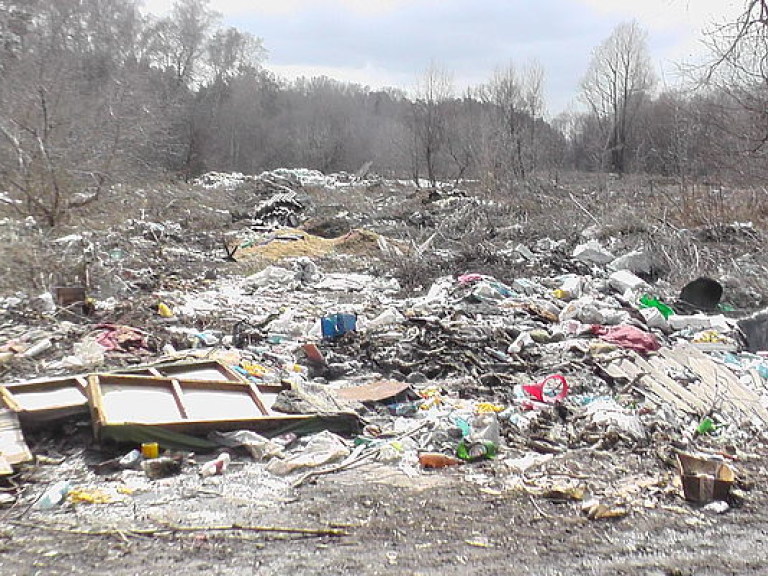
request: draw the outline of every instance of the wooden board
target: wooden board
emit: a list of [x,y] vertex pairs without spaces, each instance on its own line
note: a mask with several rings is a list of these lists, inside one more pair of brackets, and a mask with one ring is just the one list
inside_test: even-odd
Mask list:
[[7,469],[7,464],[13,465],[31,461],[33,457],[26,443],[22,432],[17,414],[11,410],[7,409],[0,409],[0,457],[6,465],[3,467],[4,473],[8,473]]
[[260,422],[307,418],[303,415],[289,415],[273,412],[266,402],[259,388],[253,384],[242,382],[194,380],[137,375],[95,374],[88,378],[88,388],[95,436],[99,437],[102,428],[118,426],[152,426],[185,431],[199,431],[209,429],[251,428],[257,426]]
[[88,414],[87,379],[83,374],[75,376],[49,379],[40,379],[10,384],[0,387],[0,400],[5,407],[17,413],[24,424],[34,424],[43,423],[80,414]]
[[[734,421],[740,422],[745,419],[757,426],[768,424],[768,411],[763,404],[760,394],[748,388],[739,381],[738,377],[725,366],[716,362],[694,347],[686,344],[671,348],[663,348],[645,358],[634,352],[630,352],[624,357],[607,363],[601,367],[610,377],[625,379],[655,404],[669,403],[681,411],[696,417],[704,416],[714,410]],[[690,381],[678,381],[670,374],[681,373],[690,375]],[[762,383],[755,389],[765,391],[765,387]]]
[[759,395],[742,384],[736,375],[725,366],[714,361],[693,346],[683,345],[665,352],[666,356],[682,365],[687,367],[699,377],[699,381],[690,387],[702,396],[711,401],[712,408],[725,413],[733,417],[740,416],[745,417],[755,424],[768,424],[768,411],[763,405]]
[[244,377],[236,371],[218,361],[208,360],[201,361],[165,363],[140,367],[124,370],[115,371],[114,374],[141,375],[160,377],[172,377],[187,381],[194,380],[217,381],[245,381]]

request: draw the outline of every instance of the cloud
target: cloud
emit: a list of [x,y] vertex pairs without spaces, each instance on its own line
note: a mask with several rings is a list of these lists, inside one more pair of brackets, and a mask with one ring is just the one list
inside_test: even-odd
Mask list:
[[[647,30],[653,61],[668,78],[671,72],[671,61],[690,58],[700,47],[697,40],[700,29],[719,16],[737,10],[742,2],[734,0],[479,0],[213,0],[210,6],[224,15],[223,23],[249,32],[262,39],[269,54],[268,67],[289,76],[321,74],[374,87],[383,86],[390,81],[400,88],[411,89],[432,61],[453,73],[458,90],[487,81],[495,68],[512,61],[520,65],[535,57],[544,66],[551,110],[563,109],[577,93],[580,78],[587,68],[593,49],[608,36],[618,23],[635,18]],[[147,0],[148,7],[170,5],[173,0]]]
[[[609,17],[586,17],[584,7],[570,0],[551,0],[534,4],[527,0],[421,0],[382,2],[355,0],[304,2],[305,7],[288,18],[281,14],[251,13],[230,22],[262,38],[270,53],[269,64],[272,69],[298,71],[334,70],[343,79],[370,78],[363,83],[371,85],[380,84],[367,74],[377,71],[387,78],[412,80],[398,87],[409,88],[433,61],[452,72],[458,89],[488,81],[494,68],[512,61],[521,64],[534,57],[543,63],[548,76],[547,85],[561,93],[574,91],[581,73],[585,69],[596,40],[609,34],[613,24]],[[358,8],[328,10],[330,4],[339,8],[353,4]]]
[[594,9],[605,14],[619,15],[624,18],[635,18],[648,27],[655,29],[674,28],[682,26],[698,31],[725,17],[729,18],[738,13],[745,3],[741,0],[624,0],[620,3],[613,0],[580,0]]

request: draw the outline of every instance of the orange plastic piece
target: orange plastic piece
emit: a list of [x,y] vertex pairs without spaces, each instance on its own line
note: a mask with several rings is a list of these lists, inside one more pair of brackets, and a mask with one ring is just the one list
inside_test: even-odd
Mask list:
[[441,468],[460,464],[462,461],[454,457],[438,453],[423,453],[419,455],[419,461],[422,467],[427,468]]

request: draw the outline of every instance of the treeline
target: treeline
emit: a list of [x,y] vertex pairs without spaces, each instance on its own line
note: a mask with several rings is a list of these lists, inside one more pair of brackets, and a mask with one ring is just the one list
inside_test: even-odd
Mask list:
[[[147,179],[164,172],[190,177],[209,170],[253,173],[281,166],[353,171],[371,160],[375,171],[387,175],[434,181],[472,177],[503,190],[533,174],[571,169],[620,172],[647,172],[682,178],[711,178],[731,174],[761,178],[765,120],[760,77],[734,78],[735,65],[723,57],[708,76],[709,88],[695,92],[669,91],[658,93],[643,34],[636,24],[623,24],[595,51],[580,94],[587,111],[548,120],[544,108],[544,74],[537,64],[500,67],[487,83],[457,95],[449,72],[432,65],[412,96],[397,90],[375,90],[322,77],[287,82],[261,67],[267,53],[258,38],[234,28],[222,28],[207,0],[179,0],[166,18],[142,14],[137,0],[0,0],[0,198],[20,200],[19,206],[52,226],[71,209],[97,200],[109,183]],[[730,45],[712,46],[725,54]]]

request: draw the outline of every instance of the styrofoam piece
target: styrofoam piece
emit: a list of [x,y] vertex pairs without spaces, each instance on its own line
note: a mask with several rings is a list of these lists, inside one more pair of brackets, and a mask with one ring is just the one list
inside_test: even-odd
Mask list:
[[612,288],[618,292],[624,294],[627,290],[636,291],[641,290],[648,286],[646,282],[628,270],[619,270],[609,275],[609,283]]

